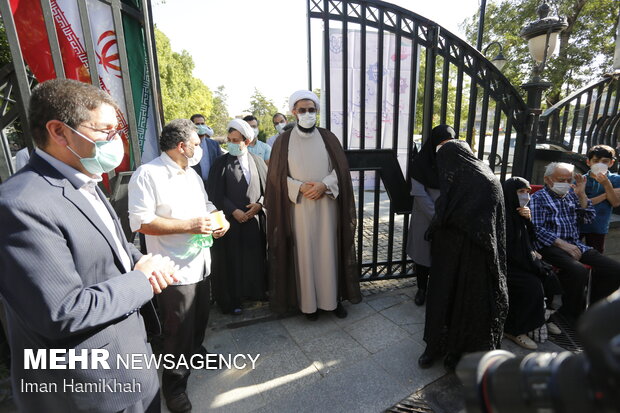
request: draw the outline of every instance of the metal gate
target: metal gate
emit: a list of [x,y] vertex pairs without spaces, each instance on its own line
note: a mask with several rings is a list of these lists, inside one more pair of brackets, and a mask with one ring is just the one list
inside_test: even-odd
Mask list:
[[408,181],[408,165],[415,143],[424,142],[435,124],[450,123],[461,138],[471,144],[478,158],[485,160],[502,181],[510,175],[528,176],[526,166],[532,163],[536,142],[526,138],[528,126],[532,124],[527,107],[517,91],[493,64],[466,42],[429,20],[403,8],[377,0],[308,0],[309,70],[312,71],[312,34],[318,30],[322,32],[322,75],[321,95],[322,105],[321,124],[338,135],[348,155],[355,187],[358,214],[357,247],[361,281],[411,276],[414,268],[405,253],[411,203]]

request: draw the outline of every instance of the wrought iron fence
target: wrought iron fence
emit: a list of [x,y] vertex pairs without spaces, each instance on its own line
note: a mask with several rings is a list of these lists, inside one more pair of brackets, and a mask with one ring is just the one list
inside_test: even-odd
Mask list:
[[620,132],[620,123],[619,102],[620,85],[619,74],[606,76],[575,92],[548,109],[540,116],[539,125],[538,142],[556,145],[566,150],[581,154],[585,154],[590,147],[599,144],[605,144],[614,148],[618,147],[618,136]]
[[478,158],[485,160],[502,180],[511,175],[527,176],[526,166],[534,151],[529,148],[536,143],[526,139],[527,108],[521,96],[495,66],[469,44],[432,21],[395,5],[375,0],[308,0],[308,22],[310,38],[314,29],[313,22],[322,22],[323,68],[323,82],[321,86],[322,124],[339,136],[348,155],[356,187],[358,214],[357,246],[361,280],[381,279],[412,275],[412,264],[405,253],[411,201],[407,181],[409,160],[416,140],[419,144],[426,139],[435,124],[451,123],[459,136],[471,144]]

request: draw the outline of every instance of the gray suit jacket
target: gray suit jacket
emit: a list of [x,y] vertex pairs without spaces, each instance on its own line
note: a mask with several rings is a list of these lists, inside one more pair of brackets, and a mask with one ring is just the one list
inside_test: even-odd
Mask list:
[[[28,165],[0,186],[0,293],[5,301],[12,358],[12,384],[18,407],[25,412],[115,412],[155,394],[159,388],[156,369],[127,369],[117,363],[117,355],[140,354],[151,355],[151,348],[147,342],[143,318],[137,310],[152,298],[151,285],[139,270],[125,273],[113,240],[104,224],[86,199],[65,177],[35,152]],[[60,369],[24,369],[24,349],[76,349],[79,355],[83,348],[90,354],[93,349],[104,349],[109,352],[108,369]],[[75,387],[64,387],[68,383],[103,383],[139,383],[132,392],[92,392],[78,392]],[[132,267],[141,255],[122,235],[118,218],[109,204],[104,200],[118,228],[118,232],[130,258]],[[31,392],[35,387],[23,387],[29,383],[56,383],[56,387],[48,386],[51,392]]]

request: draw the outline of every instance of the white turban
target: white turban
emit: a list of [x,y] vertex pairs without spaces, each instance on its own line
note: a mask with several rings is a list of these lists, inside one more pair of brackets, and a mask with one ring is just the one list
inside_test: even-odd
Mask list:
[[312,100],[315,104],[316,108],[318,109],[320,105],[319,99],[316,94],[310,91],[306,90],[298,90],[291,95],[289,99],[289,105],[290,111],[292,111],[296,103],[301,100]]
[[245,138],[250,140],[250,141],[254,140],[254,132],[250,125],[246,121],[239,119],[232,119],[228,124],[227,129],[233,128],[241,133]]
[[206,131],[206,135],[210,137],[212,137],[214,133],[213,129],[208,126],[205,125]]

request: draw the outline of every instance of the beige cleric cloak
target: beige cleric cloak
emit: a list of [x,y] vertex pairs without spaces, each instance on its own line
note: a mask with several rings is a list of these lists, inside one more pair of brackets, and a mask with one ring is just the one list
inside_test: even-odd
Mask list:
[[[294,309],[299,309],[298,305],[294,255],[294,239],[291,226],[291,203],[288,196],[287,183],[288,171],[288,153],[291,130],[280,135],[273,147],[269,164],[265,194],[265,205],[268,212],[267,227],[270,300],[272,311],[283,312]],[[355,202],[347,159],[340,143],[335,135],[328,130],[322,128],[318,128],[338,178],[339,193],[336,199],[338,207],[337,223],[338,269],[338,299],[357,303],[361,301],[358,270],[355,251],[354,238],[356,223]],[[322,257],[316,257],[319,261]]]

